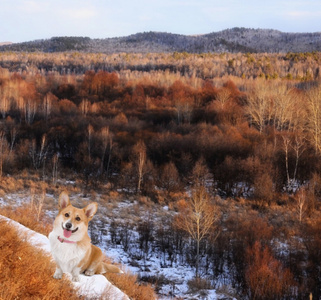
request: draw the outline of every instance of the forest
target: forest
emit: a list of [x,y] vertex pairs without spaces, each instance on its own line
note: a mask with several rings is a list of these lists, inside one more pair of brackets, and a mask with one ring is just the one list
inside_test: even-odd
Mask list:
[[[141,222],[139,226],[141,250],[150,253],[156,248],[173,261],[180,261],[195,267],[196,286],[214,285],[218,280],[233,287],[237,294],[252,299],[282,299],[307,298],[311,292],[314,300],[321,298],[321,275],[319,263],[321,259],[321,212],[320,208],[321,186],[321,108],[320,53],[256,54],[190,54],[186,53],[154,54],[87,54],[75,52],[61,53],[25,53],[3,52],[0,56],[0,178],[38,175],[39,180],[58,186],[61,179],[80,180],[84,195],[100,188],[146,199],[150,205],[166,205],[175,212],[172,218],[163,220],[162,224]],[[125,225],[113,222],[114,240],[126,246],[126,236],[116,237]],[[189,226],[195,216],[200,218],[201,235],[197,235]]]

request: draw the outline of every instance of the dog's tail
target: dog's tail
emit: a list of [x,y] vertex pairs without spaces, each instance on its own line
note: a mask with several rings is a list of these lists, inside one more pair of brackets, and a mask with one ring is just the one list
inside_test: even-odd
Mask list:
[[101,268],[102,266],[101,274],[110,273],[124,273],[123,271],[116,266],[111,264],[108,264],[104,262],[102,262]]

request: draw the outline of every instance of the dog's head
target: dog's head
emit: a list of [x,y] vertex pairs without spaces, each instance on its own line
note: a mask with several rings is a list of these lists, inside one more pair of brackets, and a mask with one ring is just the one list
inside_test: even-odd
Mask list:
[[79,241],[87,234],[88,224],[93,217],[97,210],[98,204],[95,202],[91,203],[84,208],[77,208],[71,205],[69,197],[66,192],[62,192],[59,197],[59,213],[56,218],[54,224],[54,229],[58,234],[61,238],[70,240],[71,241]]

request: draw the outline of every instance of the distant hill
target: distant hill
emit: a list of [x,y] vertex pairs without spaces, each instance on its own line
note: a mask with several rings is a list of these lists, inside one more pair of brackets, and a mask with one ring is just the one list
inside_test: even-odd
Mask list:
[[54,37],[50,39],[5,45],[0,45],[0,51],[23,51],[32,52],[36,51],[49,52],[77,51],[84,52],[118,53],[123,52],[127,53],[170,52],[184,52],[195,53],[218,52],[266,52],[270,53],[275,52],[279,53],[294,52],[306,52],[321,51],[321,32],[311,33],[286,33],[275,30],[263,29],[234,28],[216,32],[196,36],[157,32],[149,32],[139,33],[124,37],[109,38],[103,39],[93,39],[86,37]]

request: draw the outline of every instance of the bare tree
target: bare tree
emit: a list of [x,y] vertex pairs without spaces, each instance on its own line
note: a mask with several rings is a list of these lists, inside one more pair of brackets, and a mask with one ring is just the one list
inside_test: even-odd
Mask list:
[[193,103],[193,99],[191,98],[187,98],[185,99],[178,99],[174,101],[174,106],[177,114],[177,118],[178,124],[185,122],[189,124],[191,120],[193,111],[194,110]]
[[80,110],[85,117],[89,111],[90,105],[90,101],[87,99],[83,99],[81,103],[79,105]]
[[112,135],[109,129],[109,127],[103,127],[100,132],[100,137],[102,145],[102,149],[101,168],[101,173],[102,175],[103,171],[105,159],[107,148],[109,148],[109,153],[108,157],[106,173],[108,178],[109,170],[109,168],[111,159],[111,155],[113,147],[113,142]]
[[144,170],[146,163],[147,159],[146,152],[146,147],[145,143],[141,140],[134,146],[133,150],[135,158],[135,161],[138,179],[137,187],[137,191],[140,192],[141,190],[141,186],[143,179],[144,174]]
[[179,189],[180,181],[179,174],[175,165],[172,161],[166,164],[165,164],[162,170],[159,180],[159,185],[164,188],[164,189],[168,195],[172,192],[176,191]]
[[209,170],[206,161],[202,156],[195,164],[193,169],[192,172],[191,178],[192,184],[194,187],[198,187],[202,186],[206,187],[213,182],[213,176]]
[[35,139],[34,138],[31,142],[29,154],[30,154],[34,168],[37,170],[41,165],[45,163],[45,161],[47,153],[47,138],[46,134],[44,134],[41,139],[40,146],[38,150],[37,144]]
[[196,277],[200,276],[199,275],[200,245],[200,242],[208,235],[211,230],[216,230],[214,225],[218,218],[218,211],[216,207],[211,203],[209,196],[204,187],[197,187],[193,192],[191,197],[186,201],[185,205],[181,206],[178,214],[174,221],[177,228],[185,231],[196,243]]
[[294,110],[296,97],[293,97],[289,90],[287,86],[283,84],[276,84],[271,91],[271,96],[273,100],[273,119],[275,128],[280,131],[283,130],[288,130],[292,128],[292,121]]
[[31,124],[33,123],[34,119],[37,109],[37,104],[35,100],[33,99],[27,99],[24,103],[24,111],[25,119],[26,123],[30,125]]
[[[306,149],[305,137],[302,131],[298,131],[293,133],[286,131],[287,132],[282,132],[282,135],[281,135],[283,143],[282,143],[284,154],[285,152],[285,163],[287,179],[287,188],[289,189],[293,189],[293,185],[295,182],[300,158],[303,153]],[[292,178],[290,175],[289,164],[289,155],[292,151],[293,152],[295,157],[295,164],[294,169],[292,174]]]
[[5,137],[5,132],[2,130],[0,130],[0,178],[2,177],[3,169],[4,152],[5,142],[6,142]]
[[91,158],[91,154],[92,142],[94,131],[93,127],[90,123],[87,128],[87,133],[88,141],[87,145],[88,151],[88,155],[90,161]]
[[15,121],[9,116],[8,115],[5,122],[9,138],[9,145],[10,143],[9,150],[9,156],[12,154],[13,150],[13,148],[15,144],[17,137],[18,131],[15,125]]
[[270,87],[266,86],[261,83],[250,90],[247,100],[246,112],[249,117],[251,124],[255,125],[258,129],[261,134],[272,117],[272,111],[273,103],[271,98]]
[[53,157],[52,160],[52,180],[53,184],[56,184],[58,177],[58,168],[59,156],[57,152]]
[[296,178],[297,170],[298,170],[299,160],[301,156],[306,149],[305,137],[303,133],[300,131],[295,133],[294,140],[291,146],[295,154],[295,166],[293,174],[293,180],[297,179]]
[[224,110],[225,107],[229,101],[230,99],[231,101],[232,96],[231,92],[228,88],[224,87],[223,88],[219,90],[216,96],[216,102],[218,106],[219,110]]
[[53,109],[54,103],[56,100],[57,99],[55,95],[54,95],[50,92],[46,94],[44,98],[42,108],[44,117],[45,117],[46,122],[47,122],[51,114]]
[[0,96],[0,113],[1,113],[3,118],[5,118],[10,108],[10,103],[8,97],[4,96],[1,97],[1,93]]
[[296,200],[296,210],[298,215],[299,223],[302,223],[302,220],[306,212],[307,205],[306,200],[306,191],[303,189],[301,189],[297,194],[295,198]]
[[319,87],[314,87],[310,89],[307,93],[307,105],[309,116],[308,120],[309,130],[311,134],[311,138],[313,145],[314,143],[315,152],[319,154],[320,154],[321,150],[321,85],[317,86]]
[[291,183],[290,179],[289,168],[289,155],[290,145],[291,141],[288,133],[285,133],[280,136],[282,136],[283,144],[283,148],[285,155],[285,163],[287,179],[287,185],[289,189]]

